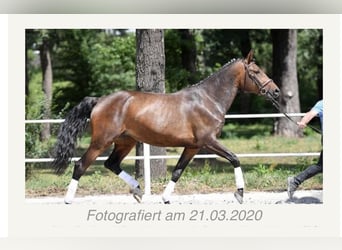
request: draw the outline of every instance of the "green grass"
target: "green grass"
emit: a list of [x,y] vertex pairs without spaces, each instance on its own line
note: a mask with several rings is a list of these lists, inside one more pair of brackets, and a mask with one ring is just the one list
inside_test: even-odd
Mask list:
[[[229,125],[224,128],[223,134],[225,138],[220,140],[224,145],[236,154],[242,153],[293,152],[318,152],[321,148],[319,135],[311,134],[302,138],[288,138],[272,136],[269,131],[269,126],[263,125],[249,125],[239,126]],[[316,157],[287,157],[265,158],[254,157],[256,158],[240,158],[246,184],[246,191],[282,191],[286,189],[286,180],[289,175],[295,175],[316,161]],[[222,192],[230,192],[236,189],[232,164],[220,158],[216,159],[196,159],[191,162],[176,185],[175,193],[184,194]],[[26,164],[26,197],[40,196],[63,195],[71,178],[72,166],[67,169],[65,173],[59,176],[54,174],[53,170],[46,164]],[[126,194],[129,190],[128,186],[120,179],[110,171],[104,168],[101,161],[91,166],[80,180],[79,184],[78,195],[111,194]],[[170,179],[172,170],[178,159],[167,160],[168,172],[165,178],[153,180],[151,185],[152,193],[160,194]],[[318,175],[303,183],[300,188],[305,189],[322,189],[322,175]],[[124,160],[122,168],[134,176],[134,160]],[[89,136],[81,140],[77,155],[79,156],[84,152],[89,143]],[[168,155],[181,153],[182,148],[169,148]],[[142,177],[139,181],[143,189],[143,181]],[[134,149],[131,155],[135,154]]]

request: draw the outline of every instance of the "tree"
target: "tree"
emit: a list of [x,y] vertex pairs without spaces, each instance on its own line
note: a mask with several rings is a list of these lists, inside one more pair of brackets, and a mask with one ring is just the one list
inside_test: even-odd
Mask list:
[[189,72],[189,74],[186,81],[192,84],[195,84],[197,79],[196,78],[196,45],[195,40],[194,33],[192,30],[188,29],[180,29],[178,31],[180,35],[181,41],[180,45],[181,53],[181,59],[182,65],[185,70]]
[[[265,72],[269,72],[272,64],[270,56],[272,51],[270,44],[271,42],[269,30],[265,29],[251,30],[253,29],[207,29],[202,31],[202,34],[205,45],[203,53],[203,59],[205,63],[205,67],[210,74],[215,71],[230,60],[234,58],[244,58],[252,48],[254,51],[255,58],[258,64],[263,66]],[[229,112],[235,113],[249,113],[269,111],[270,106],[264,104],[268,101],[258,96],[245,93],[241,91],[231,107]]]
[[318,30],[318,38],[316,43],[315,44],[315,54],[316,54],[321,56],[321,60],[318,60],[317,63],[317,75],[316,82],[318,91],[317,92],[319,99],[322,99],[323,97],[323,76],[322,78],[323,72],[323,63],[322,56],[323,38],[323,34],[322,30]]
[[323,82],[322,77],[323,61],[322,48],[323,44],[322,39],[322,29],[304,29],[302,30],[298,30],[298,44],[297,63],[297,67],[298,77],[301,108],[302,112],[307,112],[312,106],[314,101],[322,99],[322,84]]
[[[42,73],[42,87],[44,94],[45,98],[44,102],[43,119],[50,119],[51,117],[52,90],[53,76],[52,68],[51,55],[50,51],[51,49],[51,42],[49,36],[48,31],[42,30],[42,42],[40,46],[40,58]],[[42,141],[50,139],[51,132],[50,123],[45,123],[42,125],[41,138]]]
[[[279,98],[280,104],[280,111],[288,113],[296,113],[300,112],[300,106],[296,65],[297,61],[297,30],[293,29],[283,30],[271,30],[273,45],[273,76],[274,80],[278,85],[281,91],[281,94]],[[275,134],[290,137],[297,137],[302,135],[302,132],[295,123],[286,118],[280,118],[275,125]],[[293,120],[297,120],[300,118],[293,118]]]
[[29,75],[30,66],[29,51],[34,41],[34,31],[31,29],[26,29],[25,34],[25,95],[26,97],[29,96],[29,91],[30,73]]
[[136,53],[135,42],[135,34],[114,30],[76,30],[57,30],[60,38],[54,57],[54,76],[55,80],[54,87],[54,105],[53,110],[58,113],[62,110],[66,112],[86,96],[99,96],[106,95],[119,90],[132,90],[136,88],[135,75],[135,59]]
[[[163,30],[157,29],[136,29],[136,78],[137,90],[148,92],[152,92],[165,93],[165,63],[164,40],[164,34]],[[166,167],[166,159],[159,159],[151,161],[151,178],[165,177],[167,168]],[[165,155],[166,152],[165,148],[151,146],[151,155]],[[143,161],[136,161],[136,178],[143,176]],[[142,155],[142,144],[138,142],[136,150],[137,155]]]
[[185,29],[167,29],[164,34],[165,44],[166,66],[165,76],[166,82],[167,92],[174,92],[179,90],[190,85],[197,83],[202,77],[200,72],[197,67],[198,61],[198,57],[197,53],[199,48],[197,40],[199,36],[199,32],[195,30]]

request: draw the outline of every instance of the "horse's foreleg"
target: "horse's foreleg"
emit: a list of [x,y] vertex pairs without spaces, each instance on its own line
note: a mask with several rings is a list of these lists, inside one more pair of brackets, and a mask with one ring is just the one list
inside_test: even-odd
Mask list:
[[162,195],[162,198],[165,204],[169,204],[171,195],[174,190],[176,182],[178,181],[181,175],[188,164],[193,157],[199,150],[199,148],[185,148],[172,173],[172,177],[164,191]]
[[244,181],[243,174],[240,166],[240,162],[237,156],[232,152],[227,149],[216,140],[215,140],[206,145],[207,149],[216,154],[228,160],[234,167],[235,180],[236,184],[237,190],[234,194],[235,197],[241,205],[242,202],[243,204]]
[[125,171],[121,169],[120,165],[125,156],[127,155],[136,144],[135,140],[129,137],[128,137],[124,139],[126,140],[119,140],[121,141],[115,143],[115,146],[113,151],[109,157],[104,163],[105,167],[109,169],[117,175],[130,186],[130,189],[133,194],[134,198],[139,202],[141,202],[142,198],[142,194],[138,181],[126,172]]

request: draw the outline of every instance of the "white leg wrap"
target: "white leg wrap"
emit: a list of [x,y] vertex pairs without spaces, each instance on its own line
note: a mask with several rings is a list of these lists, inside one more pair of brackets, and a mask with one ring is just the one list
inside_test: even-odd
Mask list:
[[139,184],[138,181],[134,179],[134,178],[124,171],[121,171],[119,175],[118,176],[128,184],[131,188],[135,188],[140,185]]
[[76,191],[78,187],[78,181],[73,179],[72,179],[68,187],[67,193],[66,194],[64,200],[66,204],[71,204],[75,196]]
[[244,188],[244,181],[242,172],[241,167],[238,167],[234,168],[235,179],[237,188],[237,189]]
[[171,194],[174,190],[175,186],[176,183],[174,181],[170,180],[162,195],[162,198],[164,202],[169,202],[170,200]]

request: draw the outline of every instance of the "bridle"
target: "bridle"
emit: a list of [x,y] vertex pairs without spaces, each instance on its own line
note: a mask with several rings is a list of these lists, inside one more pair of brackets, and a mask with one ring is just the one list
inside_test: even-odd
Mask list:
[[[252,62],[251,63],[247,65],[248,64],[244,63],[245,71],[246,72],[245,76],[245,80],[244,85],[246,84],[247,73],[248,75],[248,77],[256,84],[259,89],[259,93],[262,95],[266,96],[266,99],[270,100],[275,108],[285,116],[289,120],[297,125],[297,122],[292,119],[286,112],[281,111],[279,102],[274,98],[272,94],[266,95],[269,92],[265,87],[270,83],[274,81],[271,79],[266,80],[265,82],[261,82],[255,75],[255,74],[250,72],[249,66],[256,63]],[[321,134],[322,133],[321,130],[318,129],[308,124],[306,125],[316,132]],[[244,88],[245,90],[245,85]]]
[[[246,75],[245,73],[245,80],[244,84],[246,84],[246,80],[247,76],[256,84],[259,89],[259,94],[264,95],[265,95],[270,92],[266,89],[266,86],[270,83],[274,81],[270,78],[264,82],[262,82],[257,78],[255,74],[250,71],[249,66],[256,63],[252,62],[251,63],[247,65],[248,64],[244,63]],[[268,97],[270,96],[268,95],[267,95]]]

